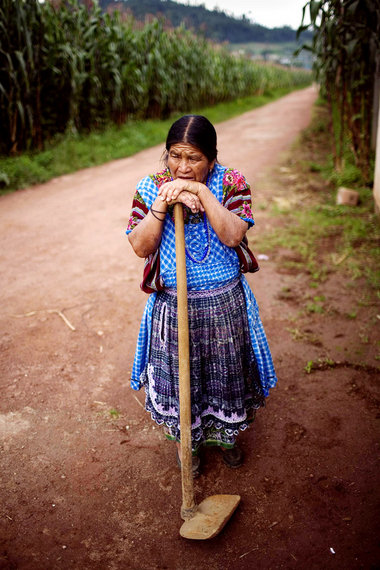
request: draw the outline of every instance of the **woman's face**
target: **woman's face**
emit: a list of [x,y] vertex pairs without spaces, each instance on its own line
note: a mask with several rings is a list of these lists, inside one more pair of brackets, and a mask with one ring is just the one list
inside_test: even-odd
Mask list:
[[206,182],[209,171],[213,168],[215,161],[209,162],[207,157],[196,147],[190,144],[184,143],[178,143],[171,146],[168,155],[167,165],[174,180],[178,178],[197,181],[197,182]]

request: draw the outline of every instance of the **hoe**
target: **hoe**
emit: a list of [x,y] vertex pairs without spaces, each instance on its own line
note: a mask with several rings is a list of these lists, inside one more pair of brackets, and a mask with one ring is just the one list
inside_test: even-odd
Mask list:
[[182,204],[176,203],[174,208],[175,218],[176,260],[177,284],[179,371],[180,428],[181,436],[181,463],[182,495],[181,518],[185,521],[180,528],[180,536],[189,539],[203,540],[212,538],[220,532],[235,511],[240,501],[240,496],[223,494],[209,496],[198,505],[195,504],[194,497],[192,466],[191,419],[190,366],[187,288],[184,228],[183,209]]

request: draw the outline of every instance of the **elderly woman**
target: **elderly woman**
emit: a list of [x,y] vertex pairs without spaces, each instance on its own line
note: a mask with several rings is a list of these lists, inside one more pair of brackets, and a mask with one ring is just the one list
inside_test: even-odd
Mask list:
[[166,140],[165,167],[161,172],[143,178],[137,186],[127,232],[132,247],[139,257],[146,258],[141,288],[151,294],[146,305],[139,334],[131,381],[132,388],[137,390],[144,386],[146,394],[145,407],[157,424],[163,425],[167,437],[177,442],[177,460],[180,465],[180,451],[177,316],[174,203],[180,202],[184,205],[190,351],[193,469],[194,477],[199,474],[200,462],[198,452],[202,445],[217,445],[222,450],[224,462],[231,467],[240,467],[244,455],[235,442],[239,432],[246,429],[276,381],[272,360],[254,296],[242,273],[258,270],[256,261],[247,244],[246,232],[253,224],[250,187],[241,173],[217,163],[217,137],[213,125],[203,116],[187,115],[176,121],[170,129]]

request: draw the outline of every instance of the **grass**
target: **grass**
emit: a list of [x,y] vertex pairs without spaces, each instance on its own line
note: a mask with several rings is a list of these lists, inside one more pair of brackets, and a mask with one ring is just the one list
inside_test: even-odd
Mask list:
[[114,419],[118,419],[120,415],[120,412],[115,409],[111,409],[110,411],[109,409],[109,413],[113,420]]
[[[25,153],[19,156],[11,157],[0,157],[0,195],[36,184],[45,182],[55,177],[85,168],[102,164],[112,160],[128,157],[140,151],[164,142],[170,125],[182,114],[178,114],[167,120],[128,121],[120,127],[111,126],[102,132],[93,132],[86,135],[80,135],[69,133],[57,137],[45,150],[35,153]],[[239,115],[250,110],[264,105],[281,97],[294,89],[281,88],[264,94],[247,97],[205,108],[192,111],[207,116],[212,123],[217,123]]]
[[[344,170],[338,174],[333,170],[331,158],[329,154],[329,136],[326,110],[323,105],[317,104],[311,125],[303,134],[293,150],[288,164],[280,170],[278,175],[282,194],[272,202],[270,215],[281,217],[281,227],[266,235],[263,243],[259,243],[260,250],[268,254],[281,248],[295,252],[295,259],[290,262],[295,270],[308,274],[310,287],[315,289],[326,280],[330,273],[341,271],[347,274],[355,288],[359,279],[366,284],[369,290],[368,296],[373,300],[373,293],[380,290],[380,273],[379,269],[380,247],[380,226],[379,217],[375,214],[372,190],[362,185],[363,181],[357,177],[356,167],[347,161]],[[344,206],[336,204],[336,189],[343,181],[359,192],[360,202],[358,206]],[[322,312],[322,304],[314,300],[308,306],[308,312]],[[281,200],[289,206],[280,208]],[[285,259],[281,265],[289,264]],[[256,239],[255,249],[259,248]]]
[[313,297],[313,300],[308,302],[306,306],[306,311],[312,313],[322,314],[326,311],[325,310],[323,303],[325,301],[325,297],[323,295],[321,296],[317,296]]

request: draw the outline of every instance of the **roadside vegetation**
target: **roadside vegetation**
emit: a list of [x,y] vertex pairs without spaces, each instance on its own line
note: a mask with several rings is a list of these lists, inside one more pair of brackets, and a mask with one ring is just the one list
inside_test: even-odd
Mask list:
[[298,31],[299,38],[306,31],[313,30],[313,42],[302,47],[312,52],[314,59],[313,69],[316,79],[321,87],[321,94],[326,99],[329,112],[330,145],[332,161],[338,176],[347,169],[348,164],[353,165],[361,174],[367,185],[373,182],[373,167],[376,138],[380,83],[380,12],[378,0],[324,0],[320,1],[310,0],[304,6],[302,23]]
[[[314,110],[314,116],[310,126],[305,130],[286,161],[277,172],[278,183],[273,191],[274,195],[270,202],[256,205],[278,219],[277,227],[261,241],[256,237],[252,245],[255,251],[259,250],[269,254],[280,251],[285,252],[281,261],[282,266],[307,277],[310,295],[305,307],[306,312],[323,314],[326,309],[324,285],[332,275],[342,276],[342,288],[358,290],[358,301],[378,303],[380,296],[380,220],[374,209],[372,191],[353,164],[348,163],[338,175],[331,158],[330,146],[329,111],[326,102],[319,101]],[[336,205],[337,188],[343,184],[359,191],[360,201],[358,206]],[[353,310],[348,318],[356,318]]]
[[[279,258],[283,269],[292,272],[304,281],[309,293],[298,299],[303,314],[322,318],[327,317],[331,310],[328,292],[330,285],[336,288],[336,281],[341,282],[341,295],[350,300],[351,306],[345,309],[344,319],[355,322],[364,307],[372,307],[360,336],[362,343],[367,343],[380,317],[375,311],[380,299],[380,221],[375,209],[372,191],[374,172],[374,136],[376,128],[380,57],[380,13],[376,1],[360,2],[353,0],[310,0],[305,4],[300,34],[312,27],[314,33],[313,42],[308,48],[314,56],[314,74],[320,86],[320,99],[316,105],[312,122],[277,173],[278,184],[273,185],[270,202],[256,205],[276,217],[276,228],[261,241],[256,238],[253,247]],[[356,190],[360,196],[358,206],[337,205],[337,190],[342,186]],[[312,344],[319,341],[306,331],[301,336]],[[294,292],[285,288],[282,294],[284,299],[294,298]],[[296,338],[301,332],[296,328],[293,332]]]
[[[264,96],[274,92],[279,93],[310,84],[312,75],[306,71],[256,63],[246,58],[232,56],[224,47],[214,45],[182,28],[166,29],[163,22],[156,19],[136,28],[132,19],[122,19],[118,13],[104,14],[95,2],[90,9],[74,0],[54,5],[49,2],[41,3],[37,0],[3,0],[0,9],[0,121],[2,128],[0,155],[10,158],[0,162],[0,185],[7,190],[45,180],[50,176],[73,170],[129,154],[160,141],[168,125],[149,122],[144,125],[139,122],[153,119],[166,120],[176,114],[248,97]],[[99,140],[106,129],[109,133],[103,142]],[[90,147],[88,154],[83,150],[87,142]],[[50,166],[58,160],[60,164],[55,167]],[[23,152],[21,163],[16,160]]]
[[[24,152],[14,156],[0,156],[0,195],[4,194],[39,183],[45,182],[55,177],[85,168],[102,164],[109,161],[130,156],[142,150],[164,142],[166,136],[171,123],[182,114],[174,112],[168,120],[153,119],[142,120],[130,119],[120,126],[111,125],[101,130],[95,130],[87,134],[69,132],[55,137],[45,144],[45,149],[41,151]],[[223,121],[273,101],[295,89],[289,88],[280,88],[267,91],[263,94],[239,98],[230,102],[220,103],[214,106],[191,110],[191,112],[206,115],[214,124]]]

